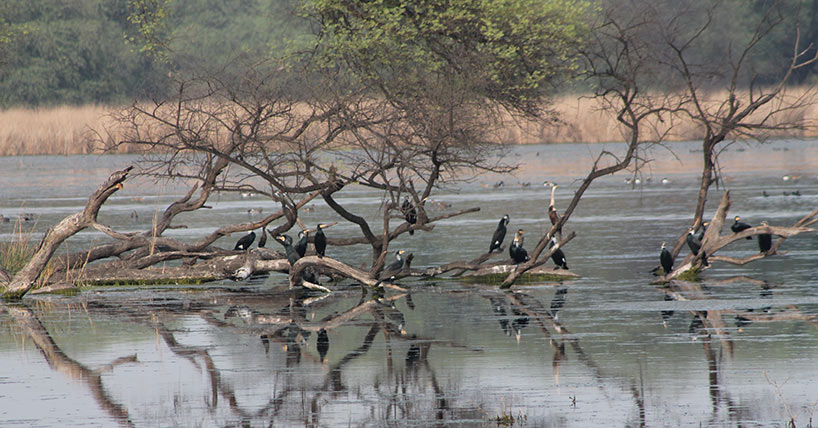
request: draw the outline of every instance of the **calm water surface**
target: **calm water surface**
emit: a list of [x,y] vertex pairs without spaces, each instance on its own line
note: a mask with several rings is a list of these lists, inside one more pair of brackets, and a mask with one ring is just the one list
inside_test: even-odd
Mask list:
[[[578,235],[565,249],[569,265],[582,278],[568,282],[525,285],[508,292],[447,280],[405,282],[410,293],[389,292],[380,299],[352,286],[326,297],[290,295],[284,275],[190,287],[88,289],[74,297],[34,295],[0,315],[0,426],[221,426],[496,426],[497,416],[512,415],[517,426],[583,427],[588,426],[784,426],[792,419],[798,427],[809,424],[818,405],[818,239],[813,233],[785,241],[786,254],[741,267],[716,262],[701,282],[686,289],[667,290],[650,285],[661,241],[671,241],[687,227],[695,202],[699,164],[696,144],[670,144],[677,160],[660,148],[648,154],[664,160],[649,164],[639,186],[624,184],[625,174],[607,177],[595,183],[566,227]],[[541,184],[545,179],[558,182],[557,205],[562,210],[597,152],[622,148],[621,144],[518,147],[510,159],[524,163],[516,176],[492,177],[444,191],[434,199],[457,209],[481,206],[480,212],[440,222],[433,231],[404,236],[392,245],[415,253],[415,267],[471,258],[485,251],[497,220],[507,212],[511,217],[510,229],[525,228],[528,248],[545,229],[548,192]],[[782,141],[763,146],[733,146],[722,158],[723,173],[732,196],[732,212],[753,224],[790,225],[818,206],[818,141]],[[0,158],[0,214],[12,219],[23,214],[34,217],[24,228],[38,238],[44,229],[82,207],[88,195],[114,170],[135,161],[126,156]],[[102,208],[100,220],[121,230],[144,230],[157,212],[185,193],[183,187],[134,179]],[[168,232],[181,239],[192,239],[226,223],[251,220],[250,207],[272,212],[273,205],[260,199],[217,194],[210,209],[178,218],[187,228]],[[378,217],[379,194],[351,187],[340,197],[353,211]],[[328,250],[328,254],[355,265],[368,260],[368,247]],[[106,240],[104,235],[90,230],[74,237],[65,245],[69,251]],[[316,201],[314,211],[303,215],[307,224],[337,220],[323,203]],[[747,256],[757,251],[756,241],[741,241],[722,251],[724,255]],[[355,228],[342,224],[329,230],[335,236],[355,235]],[[0,223],[0,240],[11,240],[14,222]],[[722,191],[712,190],[708,212],[711,216]],[[232,247],[235,235],[217,243]],[[802,196],[784,196],[797,189]]]

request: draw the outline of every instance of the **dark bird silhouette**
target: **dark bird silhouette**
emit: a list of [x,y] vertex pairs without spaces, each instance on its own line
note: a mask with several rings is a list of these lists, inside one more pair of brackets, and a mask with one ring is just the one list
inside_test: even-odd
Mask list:
[[325,361],[325,357],[329,349],[329,340],[327,331],[322,327],[317,334],[317,343],[316,347],[319,354],[320,360],[322,363]]
[[263,248],[266,246],[267,238],[267,233],[266,228],[262,228],[262,230],[260,233],[261,237],[260,235],[258,245],[259,248]]
[[293,247],[292,242],[292,238],[288,235],[279,235],[274,238],[285,248],[286,255],[290,265],[294,265],[300,257]]
[[549,247],[556,247],[555,251],[551,255],[552,260],[555,264],[555,270],[561,267],[561,268],[566,270],[569,269],[565,256],[563,252],[559,247],[556,237],[552,237]]
[[491,241],[489,252],[493,251],[500,248],[506,234],[507,230],[506,226],[508,225],[509,221],[509,215],[504,215],[501,219],[492,237],[492,243]]
[[[731,225],[731,230],[735,233],[739,233],[747,229],[751,228],[751,225],[748,224],[743,222],[740,222],[740,216],[735,216],[733,225]],[[752,238],[753,237],[749,236],[745,238],[748,240],[751,240]]]
[[[694,227],[690,227],[689,230],[688,235],[686,238],[686,242],[690,250],[694,255],[698,255],[701,248],[701,240],[696,236]],[[705,252],[702,250],[702,263],[705,267],[708,265]]]
[[255,239],[256,235],[252,230],[250,233],[240,238],[235,245],[234,250],[248,250]]
[[301,230],[298,234],[299,239],[293,246],[294,250],[298,253],[299,257],[303,257],[306,252],[308,244],[308,237],[307,232]]
[[314,246],[315,250],[319,257],[324,257],[327,243],[326,238],[322,229],[323,224],[318,224],[317,227],[314,238]]
[[[772,234],[763,233],[758,235],[758,243],[760,252],[764,253],[768,252],[771,248],[772,244]],[[765,227],[769,225],[767,225],[766,221],[762,221],[760,225]]]
[[[286,255],[289,263],[292,267],[301,257],[292,245],[292,238],[288,235],[277,235],[274,239],[284,246]],[[318,278],[313,269],[309,266],[304,269],[302,276],[303,280],[315,284],[319,284]]]
[[[411,225],[417,224],[417,210],[415,206],[409,200],[408,196],[405,196],[401,206],[401,209],[404,215],[405,220]],[[414,235],[414,230],[409,230],[409,235]]]
[[509,253],[512,260],[514,264],[519,264],[529,260],[529,256],[527,255],[527,251],[523,248],[524,242],[524,233],[523,229],[518,229],[518,230],[510,247],[509,248]]
[[662,242],[661,246],[660,261],[661,265],[664,270],[666,276],[672,272],[673,262],[673,258],[670,252],[667,250],[665,242]]

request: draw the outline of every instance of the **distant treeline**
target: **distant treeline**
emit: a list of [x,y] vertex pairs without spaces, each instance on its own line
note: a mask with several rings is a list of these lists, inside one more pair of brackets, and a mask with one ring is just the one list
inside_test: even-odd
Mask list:
[[[103,103],[112,104],[167,95],[169,73],[192,73],[207,69],[226,69],[239,57],[249,58],[283,54],[287,49],[305,40],[310,31],[308,27],[294,12],[300,0],[171,0],[166,39],[174,57],[172,63],[141,52],[136,26],[127,19],[140,0],[3,0],[0,5],[0,107]],[[791,53],[797,21],[804,49],[811,42],[818,41],[818,0],[785,0],[784,15],[767,17],[767,19],[784,19],[791,23],[756,47],[760,55],[754,56],[751,67],[758,83],[763,84],[782,69]],[[729,73],[730,64],[727,57],[732,42],[749,36],[760,19],[762,6],[774,0],[724,0],[716,15],[691,14],[680,30],[693,32],[709,18],[723,30],[719,39],[707,44],[711,49],[699,52],[701,64],[723,63]],[[815,84],[818,67],[799,69],[792,84]],[[700,4],[701,0],[657,0],[655,8],[683,9],[687,4]],[[628,10],[629,0],[606,0],[621,3],[623,13],[650,13],[644,10]],[[714,76],[714,85],[723,84]]]

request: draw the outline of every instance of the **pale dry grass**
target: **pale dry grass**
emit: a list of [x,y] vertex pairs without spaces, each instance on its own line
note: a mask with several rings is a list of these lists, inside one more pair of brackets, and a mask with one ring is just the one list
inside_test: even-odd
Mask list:
[[[51,108],[29,109],[17,108],[0,111],[0,156],[51,154],[85,154],[102,152],[102,145],[118,141],[121,135],[110,115],[117,108],[97,105],[79,107],[65,106]],[[598,100],[580,95],[565,95],[555,99],[551,108],[559,114],[559,119],[551,122],[529,122],[523,123],[510,120],[499,138],[508,144],[594,142],[624,141],[627,137],[613,114],[603,108]],[[816,88],[805,87],[790,89],[783,99],[784,104],[775,102],[760,111],[756,117],[767,114],[771,108],[783,110],[777,116],[776,123],[792,123],[803,121],[808,127],[804,130],[792,130],[770,136],[803,138],[818,136],[818,100]],[[703,131],[699,125],[689,120],[665,115],[662,122],[647,123],[643,128],[644,138],[652,139],[661,134],[665,140],[697,140],[702,138]],[[724,93],[715,93],[707,95],[712,108],[726,98]],[[139,149],[135,147],[121,146],[119,152],[132,152]],[[801,103],[807,106],[796,109],[788,109],[787,104]]]
[[97,147],[99,139],[95,132],[100,132],[108,138],[115,138],[115,134],[111,136],[107,131],[115,128],[113,123],[107,115],[111,111],[110,107],[98,105],[89,105],[85,106],[62,106],[50,108],[39,108],[35,109],[15,108],[0,111],[0,156],[58,154],[63,155],[97,153],[101,152],[101,147]]

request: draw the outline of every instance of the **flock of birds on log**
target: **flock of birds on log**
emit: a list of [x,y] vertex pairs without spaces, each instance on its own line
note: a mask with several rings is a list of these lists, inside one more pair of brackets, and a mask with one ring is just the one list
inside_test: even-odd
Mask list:
[[[294,243],[290,235],[282,234],[274,237],[284,248],[289,263],[293,265],[306,254],[309,240],[308,236],[311,230],[303,230],[298,232],[298,241]],[[509,248],[509,256],[514,264],[519,264],[531,260],[524,248],[524,229],[518,229]],[[505,238],[510,218],[506,213],[500,220],[491,240],[489,248],[489,253],[502,249],[502,244]],[[551,258],[555,265],[555,269],[569,269],[564,252],[559,247],[558,241],[555,235],[549,243],[549,248],[555,248],[552,253]],[[316,253],[320,258],[325,255],[327,240],[322,228],[326,228],[326,224],[317,224],[313,238],[313,245]],[[400,207],[406,221],[410,226],[417,224],[418,216],[417,207],[406,196]],[[411,256],[405,257],[405,250],[399,250],[395,252],[396,260],[384,268],[384,273],[400,272]],[[258,235],[252,231],[238,239],[233,250],[240,251],[248,251]],[[548,211],[549,217],[553,225],[557,225],[560,220],[560,216],[554,206],[554,192],[558,186],[546,181],[543,185],[552,187],[551,200]],[[263,248],[266,243],[267,228],[262,228],[258,247]],[[305,273],[305,280],[316,283],[316,275],[309,271]],[[410,229],[408,234],[413,235],[415,230]],[[424,198],[421,203],[425,202]]]
[[[702,262],[703,266],[708,266],[707,256],[701,249],[702,243],[706,229],[709,223],[705,221],[702,225],[701,230],[697,233],[694,227],[690,227],[686,238],[686,242],[692,254],[696,256],[702,251]],[[660,254],[660,264],[666,275],[672,272],[674,260],[672,255],[666,247],[666,242],[662,242]],[[761,253],[766,253],[772,248],[772,235],[767,233],[757,235],[758,246]],[[734,222],[731,226],[731,231],[736,234],[753,227],[749,224],[741,221],[741,216],[734,216]],[[768,226],[767,221],[761,221],[760,226]],[[747,236],[746,240],[752,240],[752,236]]]
[[[291,265],[306,254],[309,230],[303,230],[298,233],[298,240],[294,245],[291,236],[281,235],[275,237],[285,248],[287,258]],[[702,265],[708,266],[707,255],[701,249],[708,222],[704,222],[698,233],[694,227],[689,228],[685,241],[692,254],[697,257],[701,251]],[[520,264],[531,260],[524,246],[524,229],[518,229],[509,248],[509,256],[514,264]],[[506,214],[500,220],[492,236],[489,248],[489,253],[502,249],[502,244],[507,233],[510,217]],[[555,248],[551,256],[556,269],[569,269],[564,252],[559,247],[557,237],[553,236],[548,248]],[[324,224],[317,224],[313,238],[313,243],[316,254],[321,258],[325,255],[327,241],[323,230]],[[416,224],[418,219],[417,207],[406,196],[400,207],[406,221],[410,226]],[[674,261],[673,256],[666,246],[666,242],[661,242],[660,265],[666,274],[672,273]],[[547,181],[542,185],[552,188],[548,214],[552,225],[559,225],[560,216],[554,205],[554,195],[557,185]],[[383,272],[397,272],[403,269],[407,259],[405,250],[395,251],[396,260],[385,268]],[[237,240],[234,250],[248,250],[256,237],[255,232],[251,232]],[[768,234],[759,234],[757,239],[760,252],[765,253],[772,248],[772,236]],[[749,224],[741,221],[740,216],[735,216],[731,229],[736,234],[753,227]],[[266,229],[262,229],[258,247],[264,247],[266,240]],[[314,275],[307,274],[306,280],[315,279]],[[413,235],[415,230],[410,229],[408,234]],[[760,226],[767,226],[767,222],[761,222]],[[746,240],[753,240],[750,235]]]

